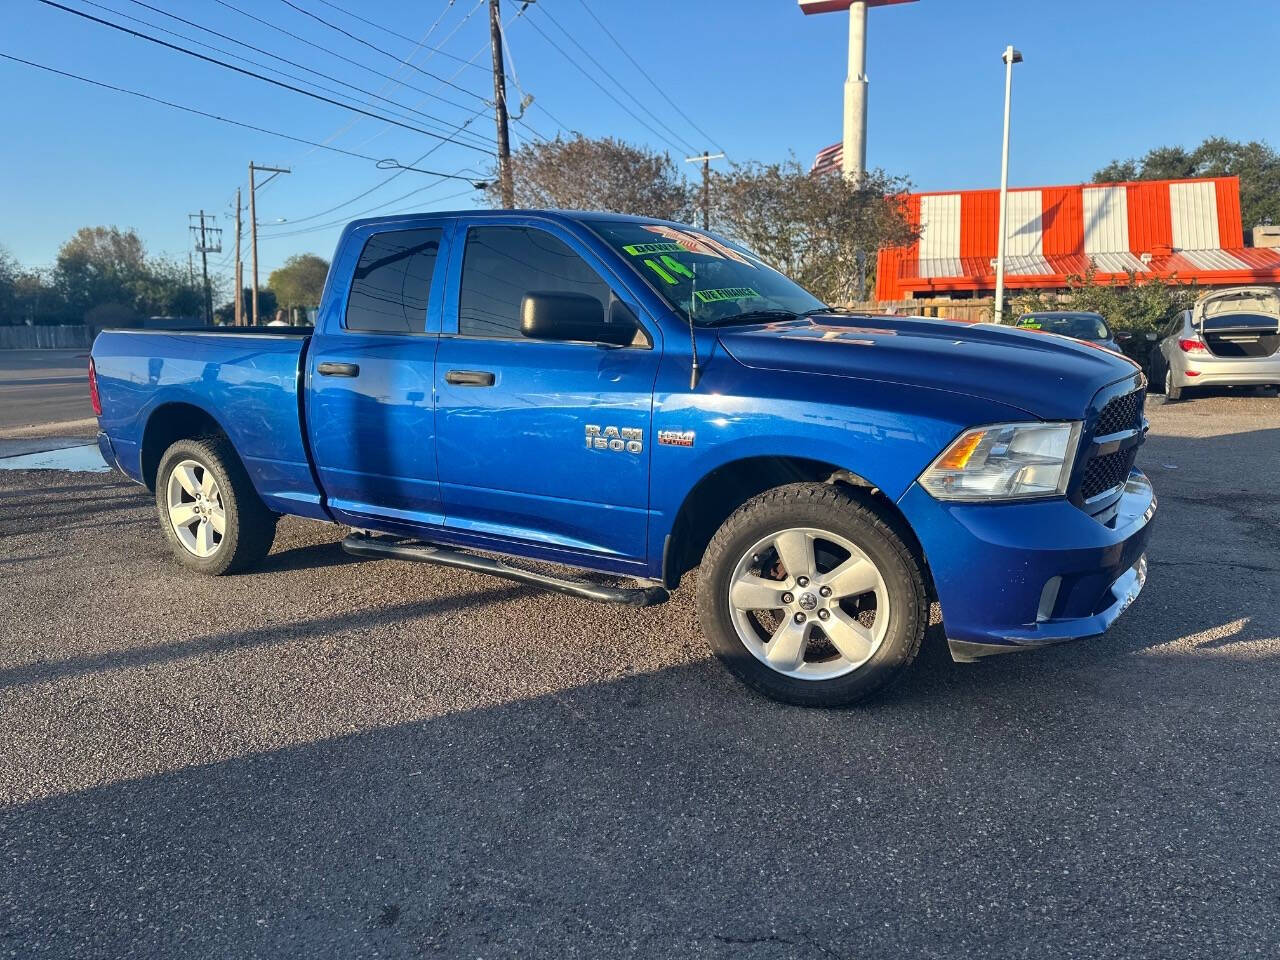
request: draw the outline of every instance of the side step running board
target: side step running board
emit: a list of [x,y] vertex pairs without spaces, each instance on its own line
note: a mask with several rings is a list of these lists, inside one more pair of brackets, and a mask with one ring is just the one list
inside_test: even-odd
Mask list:
[[501,561],[437,545],[414,542],[400,542],[353,532],[342,541],[343,551],[359,557],[405,560],[465,569],[533,585],[595,601],[644,607],[664,602],[670,597],[667,588],[658,585],[630,588],[616,587],[557,577],[512,566]]

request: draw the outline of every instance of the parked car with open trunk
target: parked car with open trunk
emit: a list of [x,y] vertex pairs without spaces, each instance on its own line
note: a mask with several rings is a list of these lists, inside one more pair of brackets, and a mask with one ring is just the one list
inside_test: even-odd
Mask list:
[[1280,291],[1270,287],[1242,287],[1212,291],[1200,297],[1192,308],[1181,312],[1165,329],[1157,349],[1152,354],[1151,382],[1163,390],[1168,400],[1175,401],[1187,396],[1190,389],[1214,386],[1280,386]]

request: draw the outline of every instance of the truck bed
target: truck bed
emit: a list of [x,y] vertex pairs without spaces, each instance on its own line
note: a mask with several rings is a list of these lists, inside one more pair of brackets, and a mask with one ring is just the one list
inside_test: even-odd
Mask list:
[[170,424],[210,417],[227,434],[261,496],[270,509],[324,518],[320,496],[307,454],[300,402],[300,373],[312,330],[307,327],[277,327],[252,330],[217,328],[191,331],[122,329],[102,331],[92,349],[103,412],[99,423],[118,468],[136,480],[150,484],[159,453],[155,433]]

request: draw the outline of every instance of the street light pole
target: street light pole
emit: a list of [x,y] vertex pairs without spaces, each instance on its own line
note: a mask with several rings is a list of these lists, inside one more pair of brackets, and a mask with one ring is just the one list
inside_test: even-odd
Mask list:
[[999,203],[998,247],[997,251],[995,303],[993,313],[993,322],[1000,323],[1003,318],[1005,287],[1005,257],[1007,222],[1008,168],[1009,162],[1011,88],[1013,64],[1023,62],[1022,54],[1009,44],[1001,56],[1006,67],[1001,180]]

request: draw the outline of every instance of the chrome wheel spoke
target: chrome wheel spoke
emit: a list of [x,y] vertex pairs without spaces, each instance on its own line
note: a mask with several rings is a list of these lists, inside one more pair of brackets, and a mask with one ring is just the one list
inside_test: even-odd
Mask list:
[[797,623],[790,617],[786,617],[774,632],[770,640],[765,646],[765,655],[769,663],[776,669],[784,671],[791,671],[800,667],[803,662],[807,643],[809,623]]
[[208,515],[209,522],[215,532],[220,536],[225,534],[225,514],[221,507],[216,507],[211,509]]
[[871,654],[874,644],[874,637],[872,631],[837,607],[832,610],[831,617],[819,625],[836,649],[845,659],[854,663],[861,663]]
[[793,579],[803,576],[813,578],[815,571],[814,544],[811,535],[800,530],[787,530],[774,537],[774,545],[789,577]]
[[833,597],[837,598],[854,597],[875,590],[879,582],[879,575],[873,563],[865,557],[854,555],[822,578],[825,585],[830,588]]
[[195,464],[189,461],[181,464],[174,470],[173,475],[186,493],[194,499],[200,491],[200,484],[195,473]]
[[783,606],[781,596],[785,588],[781,582],[765,579],[752,574],[744,574],[734,581],[730,590],[730,603],[736,608],[742,610],[767,610],[778,609]]
[[218,495],[218,489],[212,471],[205,467],[202,472],[202,477],[200,487],[201,492],[207,500],[214,501]]
[[202,518],[196,529],[195,541],[196,541],[197,552],[202,556],[206,556],[212,552],[214,548],[212,523],[206,518]]
[[175,527],[184,527],[189,525],[194,521],[198,519],[199,515],[196,511],[194,503],[190,502],[185,502],[169,507],[169,514],[171,521]]

